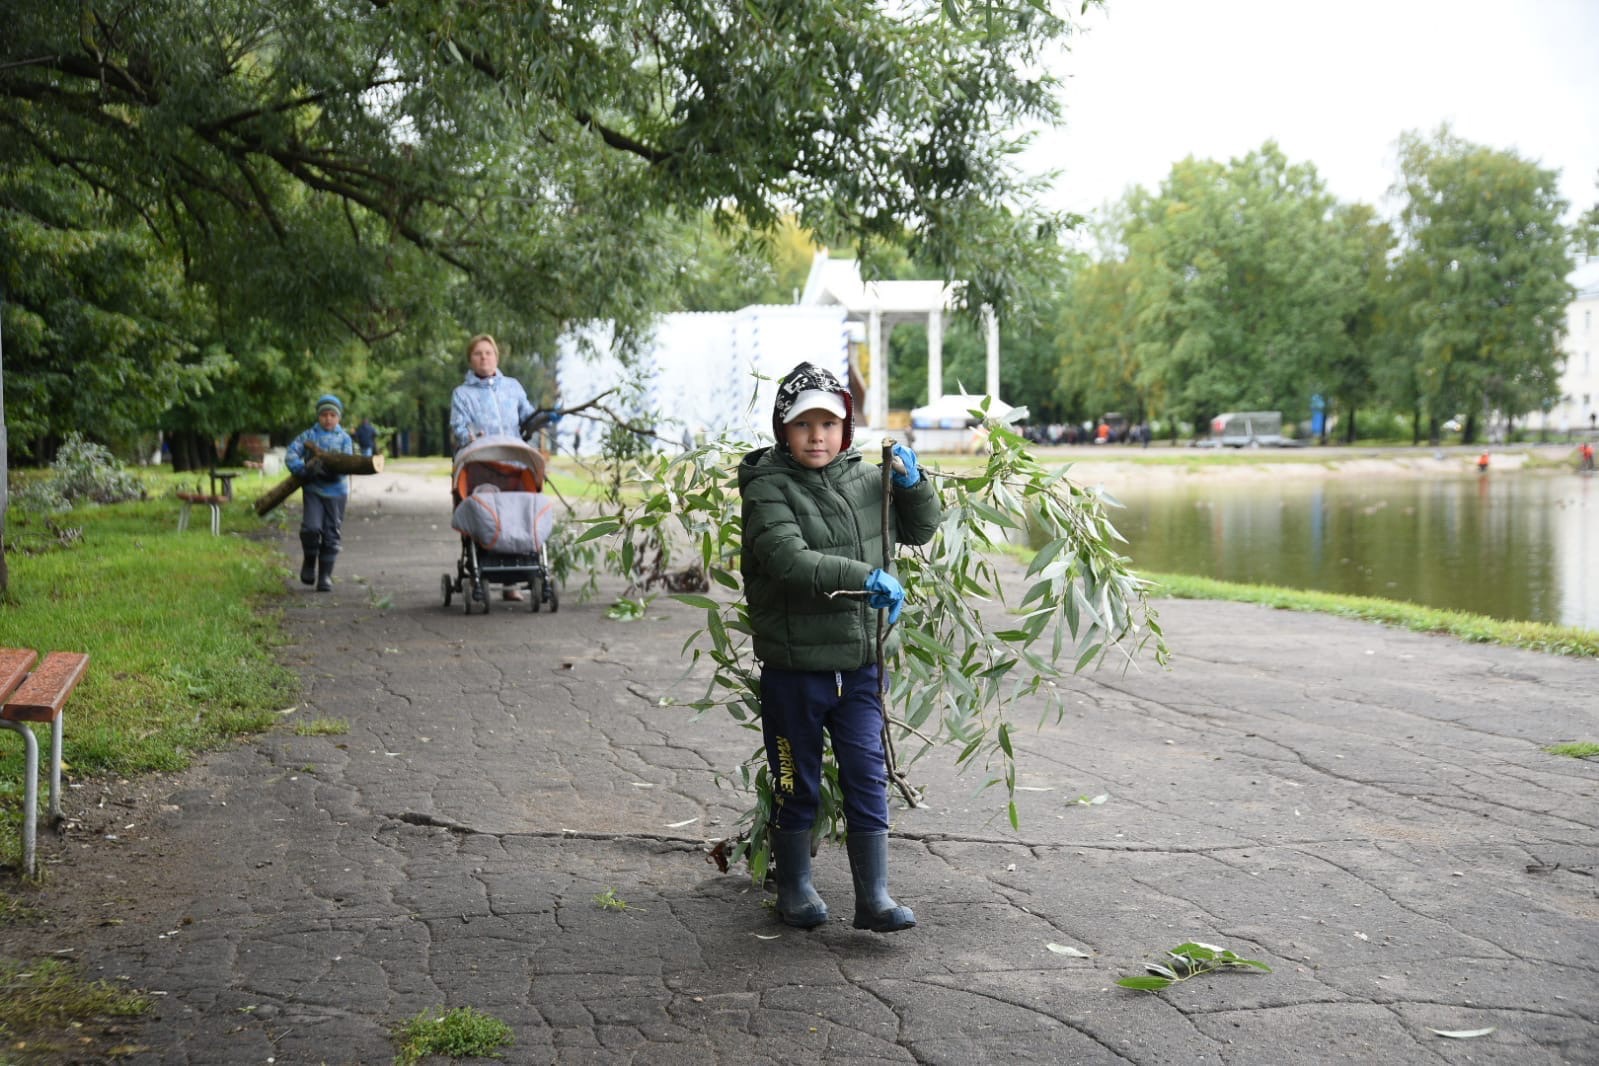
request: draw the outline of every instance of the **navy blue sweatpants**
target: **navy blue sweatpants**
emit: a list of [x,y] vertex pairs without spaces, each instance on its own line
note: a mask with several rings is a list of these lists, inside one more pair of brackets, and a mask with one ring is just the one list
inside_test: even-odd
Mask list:
[[762,727],[768,761],[778,805],[773,824],[785,832],[812,827],[818,809],[824,728],[828,732],[838,768],[848,830],[853,834],[887,831],[887,780],[881,736],[882,716],[877,665],[871,665],[849,672],[801,671],[764,667],[761,676]]
[[303,511],[300,532],[302,544],[306,553],[317,555],[325,559],[332,559],[338,555],[341,544],[341,529],[348,496],[324,497],[308,490],[302,490]]

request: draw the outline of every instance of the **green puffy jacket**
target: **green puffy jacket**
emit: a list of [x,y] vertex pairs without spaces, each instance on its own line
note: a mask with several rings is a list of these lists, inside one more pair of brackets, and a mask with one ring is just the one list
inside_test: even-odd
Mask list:
[[[876,613],[862,596],[827,598],[835,590],[863,590],[868,576],[883,561],[881,473],[850,448],[821,470],[808,469],[777,448],[767,447],[748,454],[738,467],[742,498],[742,569],[757,659],[770,666],[800,670],[852,670],[876,661]],[[891,521],[895,543],[924,544],[931,540],[941,516],[938,496],[925,475],[910,489],[893,488]],[[898,633],[892,632],[889,647],[897,646]]]

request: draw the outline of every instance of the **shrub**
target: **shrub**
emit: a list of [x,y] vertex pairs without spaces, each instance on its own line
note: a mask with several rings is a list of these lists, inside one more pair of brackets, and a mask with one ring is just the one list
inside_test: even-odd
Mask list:
[[21,508],[46,513],[68,511],[80,500],[102,503],[115,503],[144,498],[145,491],[138,478],[126,470],[108,449],[74,432],[66,440],[58,452],[47,476],[30,481],[13,499]]

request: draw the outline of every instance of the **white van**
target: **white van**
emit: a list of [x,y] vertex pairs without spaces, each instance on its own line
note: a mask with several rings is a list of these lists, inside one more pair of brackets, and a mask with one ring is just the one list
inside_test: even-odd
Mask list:
[[1231,412],[1217,415],[1211,422],[1211,434],[1212,446],[1240,447],[1285,446],[1290,443],[1282,434],[1282,417],[1280,412]]

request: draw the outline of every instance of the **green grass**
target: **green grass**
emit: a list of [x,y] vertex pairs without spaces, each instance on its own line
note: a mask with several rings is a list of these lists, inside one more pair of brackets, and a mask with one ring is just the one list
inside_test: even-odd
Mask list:
[[452,1057],[484,1057],[501,1058],[496,1049],[512,1043],[513,1036],[509,1026],[497,1019],[467,1006],[446,1012],[424,1011],[409,1020],[393,1035],[400,1049],[395,1060],[396,1066],[411,1066],[427,1055],[444,1055]]
[[594,896],[592,901],[603,910],[622,911],[630,909],[630,904],[616,894],[614,887],[607,887],[605,891]]
[[121,989],[104,981],[83,981],[66,962],[50,959],[17,960],[0,958],[0,1035],[8,1046],[26,1045],[28,1050],[43,1052],[55,1042],[77,1044],[74,1029],[92,1020],[136,1017],[149,1011],[151,1004],[144,996]]
[[1599,657],[1599,631],[1534,622],[1502,621],[1464,612],[1442,610],[1392,600],[1255,585],[1237,584],[1207,578],[1139,571],[1140,576],[1154,583],[1156,594],[1188,599],[1226,600],[1261,604],[1285,610],[1318,612],[1389,625],[1418,632],[1446,634],[1471,643],[1489,643],[1577,657]]
[[1585,741],[1576,741],[1552,745],[1543,749],[1548,753],[1576,758],[1588,758],[1599,756],[1599,742]]
[[43,912],[29,905],[15,896],[8,894],[0,894],[0,925],[11,923],[36,922],[44,916]]
[[315,718],[298,723],[294,729],[295,734],[301,736],[327,736],[346,735],[349,731],[349,725],[347,720],[340,718]]
[[[293,702],[299,685],[294,674],[277,663],[273,654],[283,639],[275,604],[285,593],[282,556],[271,543],[238,535],[210,536],[206,520],[196,518],[186,534],[176,533],[177,504],[167,496],[109,506],[84,505],[49,520],[56,527],[81,529],[81,539],[61,548],[41,517],[11,509],[6,536],[11,602],[0,605],[0,646],[88,652],[88,671],[66,706],[63,755],[70,777],[101,773],[125,774],[182,769],[193,755],[233,735],[265,729],[276,720],[276,710]],[[15,862],[20,852],[19,831],[24,757],[21,743],[0,742],[0,809],[0,862]],[[242,502],[224,508],[224,534],[257,533],[263,525]],[[35,727],[46,752],[49,728]]]

